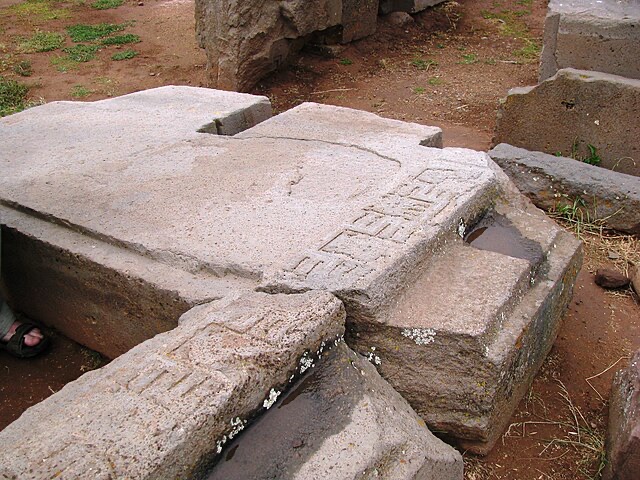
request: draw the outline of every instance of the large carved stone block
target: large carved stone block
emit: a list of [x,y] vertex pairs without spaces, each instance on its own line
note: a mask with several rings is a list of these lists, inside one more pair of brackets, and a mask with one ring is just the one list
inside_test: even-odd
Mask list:
[[[57,117],[35,108],[0,121],[4,176],[0,177],[0,209],[4,224],[24,253],[53,252],[46,269],[33,263],[23,280],[12,274],[5,282],[17,308],[43,315],[41,320],[58,325],[85,325],[64,330],[71,338],[79,331],[97,332],[96,336],[119,338],[117,324],[128,334],[164,313],[172,322],[186,307],[251,291],[288,294],[317,290],[334,293],[347,308],[347,344],[374,362],[385,379],[399,391],[425,420],[472,450],[485,453],[491,446],[531,381],[554,338],[580,263],[579,243],[549,220],[523,197],[487,154],[463,149],[441,147],[440,129],[380,118],[370,113],[307,103],[232,136],[199,133],[201,121],[185,124],[184,138],[154,136],[154,129],[147,129],[144,145],[114,142],[114,118],[101,112],[107,101],[86,106],[96,136],[67,142],[41,135],[42,129],[60,129]],[[42,297],[28,293],[50,291],[45,285],[69,285],[57,304],[73,304],[64,320],[47,310]],[[101,283],[104,309],[97,320],[94,296]],[[81,130],[85,123],[63,116],[65,130]]]

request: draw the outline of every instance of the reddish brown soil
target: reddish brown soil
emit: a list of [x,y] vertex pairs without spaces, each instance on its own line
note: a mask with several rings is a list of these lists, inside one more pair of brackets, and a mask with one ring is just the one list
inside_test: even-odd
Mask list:
[[[498,101],[512,87],[536,83],[537,59],[522,57],[520,50],[532,41],[539,43],[546,7],[545,0],[467,0],[416,15],[414,24],[399,28],[380,18],[378,34],[346,47],[335,59],[322,58],[304,53],[297,64],[260,82],[252,92],[268,95],[278,112],[308,100],[362,109],[388,117],[443,127],[446,144],[486,150],[490,144]],[[585,266],[576,283],[575,294],[556,343],[527,397],[523,399],[508,431],[493,451],[484,460],[465,454],[467,479],[594,479],[606,421],[608,392],[614,371],[624,366],[630,353],[640,347],[640,306],[630,291],[615,294],[602,290],[593,283],[594,268],[606,264],[623,270],[629,266],[625,259],[640,261],[637,241],[589,237]],[[19,0],[0,0],[0,75],[16,78],[31,85],[31,98],[47,101],[70,100],[77,84],[92,92],[81,100],[94,100],[167,84],[208,86],[205,54],[197,47],[194,36],[193,0],[145,0],[143,6],[133,1],[113,10],[97,11],[79,3],[57,3],[58,8],[69,8],[70,18],[48,21],[38,20],[34,15],[20,19],[7,8]],[[19,362],[0,352],[0,429],[19,415],[22,410],[50,394],[94,364],[95,359],[71,342],[55,337],[52,351],[40,359]],[[63,74],[50,61],[64,54],[58,51],[26,55],[16,52],[17,36],[28,36],[36,30],[59,31],[75,23],[121,22],[136,20],[125,32],[139,34],[143,42],[132,46],[141,54],[130,60],[118,62],[110,60],[117,47],[105,47],[95,59]],[[13,66],[21,60],[30,60],[34,74],[23,79],[12,73]],[[611,249],[623,255],[614,264],[606,258]]]

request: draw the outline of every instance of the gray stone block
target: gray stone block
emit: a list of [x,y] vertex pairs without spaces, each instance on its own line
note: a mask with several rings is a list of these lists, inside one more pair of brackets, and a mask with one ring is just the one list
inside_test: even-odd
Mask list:
[[595,147],[597,154],[601,159],[601,167],[640,177],[640,124],[637,113],[640,109],[640,80],[631,79],[597,72],[568,69],[562,69],[553,77],[534,87],[512,89],[499,108],[494,144],[506,143],[529,150],[555,154],[559,152],[564,156],[589,157],[588,145]]
[[640,471],[640,349],[632,356],[629,367],[618,372],[614,378],[610,396],[609,421],[606,444],[607,454],[607,464],[602,476],[602,480],[633,480],[637,478]]
[[211,79],[218,88],[241,91],[248,90],[267,74],[288,63],[314,34],[323,35],[337,43],[345,43],[365,37],[375,32],[377,24],[378,0],[326,0],[310,2],[301,0],[268,2],[252,0],[247,1],[223,0],[196,0],[196,30],[200,46],[206,50]]
[[554,75],[559,69],[568,68],[597,71],[632,78],[640,79],[640,4],[634,0],[550,0],[544,28],[543,51],[541,57],[540,82]]
[[227,446],[216,465],[203,478],[229,480],[287,478],[301,480],[322,478],[345,479],[376,478],[394,480],[422,479],[427,480],[463,480],[463,462],[460,454],[433,435],[404,399],[378,374],[374,366],[362,357],[357,355],[340,342],[337,347],[323,354],[321,360],[266,413]]
[[567,158],[550,155],[539,152],[533,152],[506,144],[499,144],[489,152],[490,157],[505,171],[521,192],[531,198],[535,205],[546,210],[553,210],[564,205],[571,205],[577,199],[581,199],[591,221],[602,221],[606,227],[634,234],[640,233],[640,177],[622,174]]
[[179,327],[143,343],[99,370],[88,373],[39,404],[27,410],[20,418],[0,432],[0,477],[14,479],[105,479],[114,478],[163,479],[190,478],[202,463],[215,456],[226,442],[241,431],[254,414],[264,409],[265,400],[288,385],[291,378],[306,368],[307,352],[315,352],[328,342],[334,342],[343,332],[344,310],[342,304],[330,294],[315,292],[301,295],[273,296],[255,293],[221,303],[202,305],[188,312],[183,318]]

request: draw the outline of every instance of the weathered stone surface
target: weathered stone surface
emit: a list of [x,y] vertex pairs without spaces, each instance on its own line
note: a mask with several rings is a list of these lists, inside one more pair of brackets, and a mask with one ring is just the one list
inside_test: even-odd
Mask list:
[[600,286],[607,289],[619,289],[627,287],[630,283],[630,279],[625,275],[615,270],[607,269],[598,269],[595,276],[595,283]]
[[[10,300],[17,309],[50,324],[77,341],[113,358],[146,339],[174,327],[179,316],[192,305],[225,296],[231,288],[227,279],[203,274],[201,270],[155,262],[146,256],[142,244],[124,247],[107,228],[100,232],[79,225],[68,225],[65,209],[74,205],[81,217],[93,217],[101,224],[109,216],[104,202],[111,202],[124,214],[144,204],[148,196],[144,185],[154,177],[170,182],[170,175],[180,171],[182,159],[173,156],[172,161],[144,162],[148,155],[162,158],[162,150],[175,143],[184,144],[209,136],[199,132],[234,134],[268,118],[272,112],[268,100],[264,97],[199,88],[168,86],[96,102],[53,102],[0,120],[0,144],[3,179],[38,197],[44,202],[62,202],[55,206],[60,215],[53,219],[44,211],[34,215],[29,206],[17,204],[3,192],[0,209],[4,231],[4,278],[9,285]],[[126,199],[109,186],[112,178],[131,167],[139,172],[137,186]],[[62,197],[46,199],[57,187]],[[103,200],[92,203],[89,198],[104,195]],[[106,166],[98,172],[87,165]],[[233,289],[242,288],[242,281],[233,283]],[[190,259],[182,257],[178,264],[188,264]],[[163,235],[161,229],[148,235]],[[162,252],[164,256],[176,257],[170,252]],[[11,168],[18,163],[23,165],[18,169]]]
[[463,476],[462,457],[458,452],[431,434],[422,420],[390,385],[380,377],[373,365],[341,343],[325,354],[312,370],[304,377],[265,414],[225,448],[217,465],[204,477],[208,480],[222,479],[231,480],[284,478],[302,480],[322,478],[345,479],[376,478],[394,480],[412,479],[437,480],[461,480]]
[[262,408],[271,391],[280,390],[305,367],[300,362],[307,351],[316,352],[324,342],[332,342],[343,333],[344,308],[331,294],[317,292],[300,295],[273,296],[255,293],[222,303],[199,306],[184,315],[179,327],[143,343],[99,370],[86,374],[41,403],[29,409],[16,421],[0,432],[0,478],[27,479],[189,478],[202,462],[216,455],[219,447],[244,428],[248,419]]
[[411,13],[416,13],[443,2],[444,0],[380,0],[380,13],[387,14],[391,12],[399,11]]
[[640,350],[632,357],[629,367],[617,373],[614,379],[610,396],[609,417],[609,422],[606,445],[608,461],[602,476],[602,480],[636,480],[640,471]]
[[615,172],[571,159],[537,152],[533,152],[506,144],[500,144],[488,152],[492,159],[505,171],[521,192],[531,198],[535,205],[546,210],[552,210],[564,205],[571,205],[577,199],[581,200],[592,221],[600,221],[609,228],[633,234],[640,233],[640,177]]
[[312,103],[305,103],[271,118],[262,125],[257,125],[248,132],[236,136],[236,138],[289,138],[303,140],[333,143],[337,145],[363,149],[367,148],[390,156],[398,154],[397,149],[405,146],[415,150],[416,145],[442,148],[442,130],[439,128],[384,118],[371,113],[342,107]]
[[[578,242],[555,226],[538,211],[518,212],[503,206],[498,208],[521,238],[525,258],[518,258],[489,250],[501,249],[500,241],[508,234],[499,231],[498,237],[484,246],[464,243],[459,239],[452,239],[436,252],[432,261],[422,270],[419,278],[388,306],[388,310],[374,319],[348,317],[347,340],[358,351],[365,353],[373,349],[380,360],[379,371],[409,402],[434,430],[444,433],[462,447],[481,454],[487,453],[501,434],[512,413],[555,340],[561,317],[571,295],[574,279],[582,263]],[[540,251],[530,256],[527,246],[533,242]]]
[[196,30],[200,46],[206,50],[211,77],[218,88],[241,91],[248,90],[267,74],[288,63],[291,59],[313,35],[322,32],[330,40],[345,43],[362,38],[375,32],[377,19],[378,0],[325,0],[310,2],[299,0],[281,0],[268,2],[252,0],[196,0]]
[[540,74],[540,82],[554,75],[558,69],[570,67],[585,70],[593,70],[633,78],[640,79],[640,4],[635,0],[550,0],[544,28],[544,45],[541,57]]
[[[154,301],[181,299],[181,308],[249,290],[286,293],[314,290],[331,291],[343,301],[349,315],[350,343],[367,356],[372,346],[383,345],[381,373],[397,386],[424,418],[477,451],[487,451],[523,394],[554,337],[560,316],[567,302],[580,260],[578,242],[563,233],[524,198],[487,154],[454,148],[430,148],[440,144],[440,130],[382,119],[366,113],[332,107],[305,105],[234,136],[190,134],[186,140],[149,140],[149,147],[92,155],[101,145],[99,138],[70,150],[31,131],[11,132],[11,125],[3,123],[0,149],[15,152],[2,160],[7,175],[0,177],[1,211],[21,255],[54,253],[54,259],[40,272],[35,265],[23,281],[10,274],[6,284],[19,309],[41,308],[29,304],[28,291],[43,282],[53,285],[71,284],[78,268],[98,283],[112,271],[116,279],[103,294],[106,311],[89,331],[101,332],[101,327],[131,321],[130,331]],[[464,283],[467,270],[486,285],[500,277],[504,288],[485,298],[477,317],[465,314],[474,306],[463,302],[447,304],[448,290],[438,311],[457,313],[439,324],[423,303],[414,316],[403,317],[404,304],[420,306],[426,297],[409,286],[436,272],[445,272],[454,284],[467,287],[470,300],[477,286]],[[494,210],[518,231],[505,237],[518,246],[515,254],[465,253],[482,249],[480,240],[465,248],[459,236]],[[63,291],[75,307],[70,325],[89,321],[95,316],[92,292],[81,284]],[[159,295],[142,300],[133,321],[127,311],[135,302],[121,302],[151,285]],[[486,384],[461,403],[460,394],[447,387],[449,382],[472,386]],[[25,158],[19,153],[37,141],[41,148]],[[55,324],[61,319],[51,311],[41,320]],[[422,333],[436,331],[435,350]],[[442,367],[434,371],[432,353],[439,352]],[[404,371],[419,372],[410,386]],[[446,262],[457,262],[458,270],[448,268]],[[99,114],[94,123],[101,132]]]
[[603,73],[570,69],[562,69],[554,76],[534,87],[512,89],[499,109],[496,133],[494,144],[505,143],[530,150],[554,154],[558,152],[565,156],[589,157],[588,145],[594,146],[601,161],[600,166],[623,173],[640,177],[640,124],[637,120],[637,113],[640,109],[640,81]]

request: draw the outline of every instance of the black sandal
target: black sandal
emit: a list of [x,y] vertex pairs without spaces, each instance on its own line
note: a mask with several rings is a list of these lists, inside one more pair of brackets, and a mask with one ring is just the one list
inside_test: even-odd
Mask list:
[[44,351],[48,346],[49,342],[47,337],[43,337],[35,346],[27,346],[25,343],[25,336],[32,330],[39,327],[33,323],[27,322],[20,324],[8,342],[0,342],[0,349],[5,350],[10,354],[18,358],[30,358],[38,355]]

